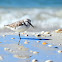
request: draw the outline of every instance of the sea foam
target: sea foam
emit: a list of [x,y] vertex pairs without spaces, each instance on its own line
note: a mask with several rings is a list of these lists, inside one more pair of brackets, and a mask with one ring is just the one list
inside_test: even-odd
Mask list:
[[62,15],[61,16],[62,12],[62,9],[57,9],[59,10],[52,8],[54,9],[50,8],[52,9],[46,8],[41,9],[39,8],[33,8],[29,9],[15,9],[17,10],[13,9],[0,9],[0,28],[3,28],[4,26],[5,25],[10,24],[17,21],[21,20],[25,18],[28,18],[32,20],[32,24],[38,28],[35,28],[41,30],[43,28],[44,29],[48,29],[46,28],[53,30],[51,29],[58,28],[62,28],[62,17],[61,19]]

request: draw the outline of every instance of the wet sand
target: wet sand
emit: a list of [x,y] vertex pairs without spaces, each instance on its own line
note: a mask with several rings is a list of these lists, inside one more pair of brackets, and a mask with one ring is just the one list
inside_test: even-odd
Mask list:
[[61,31],[58,32],[54,31],[50,32],[52,31],[48,32],[45,32],[44,31],[40,32],[27,32],[21,33],[21,39],[19,38],[18,33],[14,32],[16,33],[12,32],[2,32],[4,33],[0,32],[0,62],[37,62],[35,61],[40,62],[49,62],[46,60],[49,60],[53,62],[62,62],[62,35]]

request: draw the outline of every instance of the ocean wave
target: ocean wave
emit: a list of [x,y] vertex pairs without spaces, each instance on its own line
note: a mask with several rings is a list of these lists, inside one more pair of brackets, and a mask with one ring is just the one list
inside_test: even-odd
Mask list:
[[[62,28],[62,17],[61,19],[62,15],[62,9],[57,10],[55,9],[50,9],[46,8],[45,10],[45,8],[43,9],[37,8],[39,9],[35,8],[31,8],[33,9],[15,9],[17,10],[13,9],[0,9],[0,28],[3,28],[4,26],[4,25],[13,23],[14,22],[18,21],[25,18],[30,18],[32,21],[33,25],[34,25],[38,28],[35,28],[41,30],[42,28],[47,29],[47,28],[50,29],[58,28]],[[39,26],[40,26],[40,27],[39,28]]]

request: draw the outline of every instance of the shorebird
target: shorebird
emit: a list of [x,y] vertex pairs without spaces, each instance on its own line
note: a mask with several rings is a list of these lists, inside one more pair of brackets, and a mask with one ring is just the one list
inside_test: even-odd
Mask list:
[[23,20],[22,20],[15,22],[11,24],[5,25],[4,26],[14,31],[19,32],[19,36],[21,40],[20,33],[20,32],[24,32],[25,31],[31,26],[34,28],[35,27],[31,24],[31,20],[29,19],[25,19]]

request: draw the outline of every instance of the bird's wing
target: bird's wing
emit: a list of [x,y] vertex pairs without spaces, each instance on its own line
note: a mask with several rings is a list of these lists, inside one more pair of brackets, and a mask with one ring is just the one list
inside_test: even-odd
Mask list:
[[10,24],[4,26],[8,26],[13,28],[16,28],[18,26],[22,26],[23,24],[23,20],[22,22],[20,21]]

